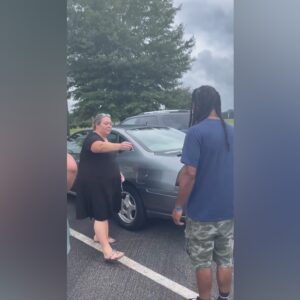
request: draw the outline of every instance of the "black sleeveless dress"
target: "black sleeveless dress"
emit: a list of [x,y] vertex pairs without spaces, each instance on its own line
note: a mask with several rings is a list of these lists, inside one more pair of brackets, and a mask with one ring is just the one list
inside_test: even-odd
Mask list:
[[111,218],[114,212],[119,213],[121,201],[121,182],[119,166],[116,161],[116,152],[98,153],[94,153],[90,150],[92,144],[96,141],[104,141],[102,137],[95,132],[91,132],[84,141],[80,155],[80,159],[75,189],[77,194],[76,201],[76,216],[79,220],[88,217],[99,221],[103,221]]

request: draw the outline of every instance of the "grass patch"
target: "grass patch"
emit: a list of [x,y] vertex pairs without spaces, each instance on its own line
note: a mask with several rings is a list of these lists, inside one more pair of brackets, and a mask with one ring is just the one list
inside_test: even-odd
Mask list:
[[76,127],[78,128],[71,128],[70,131],[70,135],[74,133],[83,129],[86,129],[84,128]]
[[234,119],[225,119],[225,121],[229,124],[234,125]]

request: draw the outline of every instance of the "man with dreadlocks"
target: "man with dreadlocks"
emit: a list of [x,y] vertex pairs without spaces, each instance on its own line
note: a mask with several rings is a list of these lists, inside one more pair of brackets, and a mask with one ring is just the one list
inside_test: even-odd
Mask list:
[[175,207],[172,214],[175,224],[182,225],[181,219],[184,206],[187,200],[186,212],[187,216],[185,233],[187,252],[195,268],[199,295],[196,299],[201,300],[210,300],[212,284],[212,260],[217,263],[217,281],[219,289],[219,300],[228,300],[231,288],[233,261],[233,127],[224,122],[221,113],[221,102],[219,93],[212,86],[202,86],[193,91],[190,119],[190,127],[186,135],[181,160],[184,165],[179,178],[179,192]]

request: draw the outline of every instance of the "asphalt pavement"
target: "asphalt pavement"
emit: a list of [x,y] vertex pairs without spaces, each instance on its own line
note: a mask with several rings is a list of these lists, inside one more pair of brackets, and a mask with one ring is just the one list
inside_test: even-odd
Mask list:
[[[111,264],[104,262],[102,254],[98,249],[99,245],[93,242],[93,223],[89,220],[76,220],[75,215],[74,202],[68,201],[68,215],[70,226],[76,234],[71,239],[71,251],[68,257],[68,300],[120,299],[129,300],[147,299],[156,300],[171,300],[188,299],[182,295],[197,293],[195,275],[189,259],[184,249],[184,228],[176,226],[171,220],[161,220],[155,219],[149,220],[145,228],[136,232],[126,230],[118,226],[114,221],[110,221],[110,235],[118,241],[113,247],[124,252],[129,262],[124,259],[124,263],[115,263]],[[214,279],[212,296],[214,300],[218,295],[215,277]],[[88,242],[84,243],[80,238],[81,234]],[[133,268],[137,264],[137,271]]]

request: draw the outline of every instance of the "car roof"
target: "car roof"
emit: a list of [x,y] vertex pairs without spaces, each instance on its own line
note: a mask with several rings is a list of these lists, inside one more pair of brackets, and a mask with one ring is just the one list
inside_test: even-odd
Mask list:
[[181,109],[177,109],[175,110],[161,110],[153,111],[143,112],[137,115],[138,116],[144,115],[159,114],[165,114],[182,113],[189,113],[189,110]]
[[139,125],[124,125],[120,124],[120,125],[113,127],[112,130],[121,131],[119,132],[124,131],[122,132],[129,130],[141,130],[158,129],[164,129],[162,128],[171,129],[175,129],[173,128],[172,128],[164,126],[157,126]]
[[140,118],[145,116],[158,115],[163,115],[180,114],[189,114],[190,112],[189,110],[179,109],[177,110],[161,110],[153,111],[143,112],[139,114],[131,116],[130,116],[126,118],[121,121],[121,125],[123,126],[122,124],[123,122],[133,118]]

